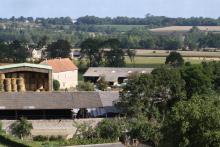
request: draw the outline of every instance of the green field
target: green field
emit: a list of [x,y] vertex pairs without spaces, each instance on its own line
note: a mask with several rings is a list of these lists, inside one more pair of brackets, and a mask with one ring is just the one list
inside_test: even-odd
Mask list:
[[[128,67],[151,67],[155,68],[153,67],[158,67],[164,64],[165,63],[165,59],[167,58],[163,57],[135,57],[135,60],[133,64],[127,56],[125,59],[127,66]],[[205,60],[202,58],[190,58],[186,57],[185,59],[184,57],[185,62],[191,62],[193,64],[198,64],[202,62],[203,61]]]
[[94,25],[98,28],[111,28],[115,29],[120,32],[125,32],[131,30],[135,28],[145,28],[148,26],[144,25]]

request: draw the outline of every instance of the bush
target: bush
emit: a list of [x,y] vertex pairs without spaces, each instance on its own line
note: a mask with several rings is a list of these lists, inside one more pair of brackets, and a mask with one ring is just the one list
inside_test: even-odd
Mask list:
[[57,80],[53,80],[53,88],[56,92],[57,91],[60,89],[60,82]]
[[17,121],[13,123],[12,123],[10,127],[12,135],[16,136],[22,139],[23,139],[23,137],[29,136],[31,134],[31,130],[33,129],[32,123],[28,122],[25,118],[19,118],[21,119]]
[[47,136],[37,135],[39,136],[34,136],[33,139],[35,141],[47,141],[48,139],[48,137]]
[[56,136],[51,136],[49,137],[49,141],[63,141],[65,139],[60,135]]
[[106,119],[104,120],[99,123],[98,124],[96,128],[96,129],[98,136],[104,139],[106,139],[117,140],[120,136],[121,138],[122,132],[122,128],[120,124],[119,126],[119,123],[114,119],[115,120]]
[[94,88],[94,84],[89,82],[79,82],[78,87],[77,85],[77,90],[80,91],[94,91],[95,89]]

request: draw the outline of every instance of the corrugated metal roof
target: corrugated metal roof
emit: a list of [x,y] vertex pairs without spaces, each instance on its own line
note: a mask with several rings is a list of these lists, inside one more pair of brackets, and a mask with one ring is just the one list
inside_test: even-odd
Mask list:
[[85,108],[97,108],[107,106],[113,106],[112,100],[119,99],[118,94],[117,92],[23,92],[25,93],[17,92],[1,92],[0,95],[0,110],[24,110],[35,109],[39,110],[46,109],[64,109]]
[[97,77],[104,76],[106,81],[112,82],[116,82],[118,79],[118,78],[122,77],[125,78],[129,76],[129,74],[134,73],[151,73],[153,69],[154,68],[119,68],[103,67],[90,67],[85,73],[83,76],[86,77]]
[[12,64],[0,66],[0,70],[13,68],[26,67],[40,68],[44,69],[48,69],[52,70],[52,67],[47,65],[37,64],[23,63],[20,63],[16,64]]

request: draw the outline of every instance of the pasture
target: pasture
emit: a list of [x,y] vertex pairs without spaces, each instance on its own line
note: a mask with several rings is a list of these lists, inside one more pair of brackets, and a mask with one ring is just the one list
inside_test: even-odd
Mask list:
[[[140,67],[151,68],[151,67],[153,68],[158,67],[164,64],[166,59],[166,57],[135,57],[134,62],[131,62],[129,58],[130,57],[125,57],[126,65],[128,67]],[[198,64],[202,62],[203,61],[214,61],[215,59],[208,58],[192,57],[184,57],[185,62],[191,62],[193,64]]]
[[[219,59],[220,61],[220,52],[216,52],[200,51],[176,51],[178,52],[184,57],[190,57],[207,58],[212,58],[216,60]],[[149,57],[165,57],[169,55],[170,51],[166,50],[157,50],[141,49],[136,49],[136,56]]]

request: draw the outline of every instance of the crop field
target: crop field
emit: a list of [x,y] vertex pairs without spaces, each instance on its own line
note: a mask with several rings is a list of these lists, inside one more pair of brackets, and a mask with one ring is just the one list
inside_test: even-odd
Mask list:
[[[130,60],[127,56],[125,59],[127,66],[128,67],[144,67],[148,68],[152,67],[153,68],[158,67],[164,64],[166,59],[166,57],[135,57],[134,63],[130,61]],[[193,64],[198,64],[202,62],[203,61],[212,61],[216,59],[206,58],[201,58],[197,57],[199,58],[193,57],[194,58],[190,57],[184,57],[185,62],[191,62]]]
[[[150,29],[150,31],[158,33],[161,32],[163,33],[168,32],[187,32],[193,27],[191,26],[171,26],[167,27],[164,27],[160,28]],[[220,32],[220,26],[197,26],[201,31],[216,32]]]
[[145,28],[148,26],[144,25],[96,25],[97,28],[112,28],[118,30],[116,31],[125,32],[131,30],[134,28]]
[[[176,51],[178,52],[184,57],[190,57],[207,58],[215,58],[220,60],[220,52],[216,52],[194,51]],[[136,49],[136,56],[151,57],[165,57],[169,55],[170,51],[164,50],[152,50],[140,49]]]

